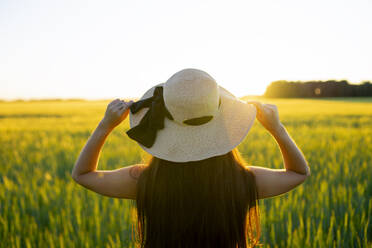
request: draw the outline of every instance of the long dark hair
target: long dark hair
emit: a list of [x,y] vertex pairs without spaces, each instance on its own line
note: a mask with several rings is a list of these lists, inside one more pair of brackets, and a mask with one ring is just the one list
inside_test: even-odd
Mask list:
[[256,246],[259,242],[260,234],[259,211],[256,185],[254,175],[246,165],[238,150],[236,148],[226,154],[199,161],[176,163],[154,157],[150,157],[148,164],[138,179],[136,204],[137,210],[137,240],[140,247],[162,248],[205,247],[243,248]]

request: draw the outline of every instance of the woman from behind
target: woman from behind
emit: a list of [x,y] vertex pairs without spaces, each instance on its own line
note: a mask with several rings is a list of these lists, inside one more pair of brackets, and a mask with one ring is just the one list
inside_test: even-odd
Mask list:
[[[310,175],[310,170],[303,155],[280,122],[276,106],[257,102],[242,102],[225,89],[218,85],[210,75],[197,69],[185,69],[175,74],[164,83],[151,88],[136,103],[116,100],[109,104],[104,117],[84,147],[76,163],[72,173],[74,180],[85,187],[100,194],[112,197],[135,199],[137,210],[137,239],[139,247],[178,247],[213,247],[240,248],[253,247],[259,244],[260,228],[258,200],[286,193],[300,184]],[[105,140],[112,130],[126,118],[130,112],[130,129],[126,134],[138,143],[143,150],[152,155],[146,164],[137,164],[110,171],[97,170],[98,157]],[[246,136],[256,118],[270,132],[277,142],[283,155],[284,169],[270,169],[246,164],[236,148]]]

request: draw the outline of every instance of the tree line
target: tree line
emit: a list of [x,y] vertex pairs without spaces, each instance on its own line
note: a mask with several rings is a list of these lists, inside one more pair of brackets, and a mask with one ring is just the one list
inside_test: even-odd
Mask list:
[[371,82],[367,81],[363,82],[360,84],[351,84],[346,80],[337,81],[333,80],[323,81],[307,81],[303,82],[299,81],[291,81],[281,80],[272,82],[266,89],[264,96],[267,97],[290,98],[305,98],[328,97],[363,97],[372,96],[372,86]]

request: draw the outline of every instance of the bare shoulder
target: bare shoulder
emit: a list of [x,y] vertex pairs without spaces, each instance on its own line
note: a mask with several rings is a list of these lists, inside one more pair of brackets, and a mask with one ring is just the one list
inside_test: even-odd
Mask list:
[[136,197],[137,183],[138,179],[143,171],[147,166],[143,164],[133,164],[135,165],[126,166],[118,169],[112,170],[98,170],[86,173],[82,175],[75,179],[76,182],[88,189],[105,196],[120,198],[135,199]]
[[273,169],[264,167],[256,166],[246,166],[247,170],[251,171],[254,174],[259,197],[260,199],[264,198],[273,197],[286,193],[299,185],[304,182],[307,177],[306,175],[300,174],[290,170],[282,169]]

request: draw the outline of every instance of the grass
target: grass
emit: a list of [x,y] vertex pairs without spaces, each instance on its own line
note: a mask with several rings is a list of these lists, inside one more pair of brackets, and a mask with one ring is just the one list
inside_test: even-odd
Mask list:
[[[81,149],[103,115],[108,101],[17,101],[19,102],[0,102],[0,247],[133,247],[132,236],[133,202],[129,200],[112,199],[91,192],[74,183],[70,176],[73,165]],[[259,99],[264,102],[270,102],[278,105],[281,120],[304,153],[310,165],[312,174],[301,186],[286,194],[260,201],[262,236],[261,241],[265,247],[372,247],[372,98],[354,99]],[[128,138],[125,133],[128,128],[128,122],[124,121],[109,137],[103,149],[99,163],[99,169],[112,169],[140,162],[145,154],[136,143]],[[273,168],[283,168],[281,155],[275,142],[267,132],[256,122],[243,142],[239,145],[239,149],[249,164]]]

